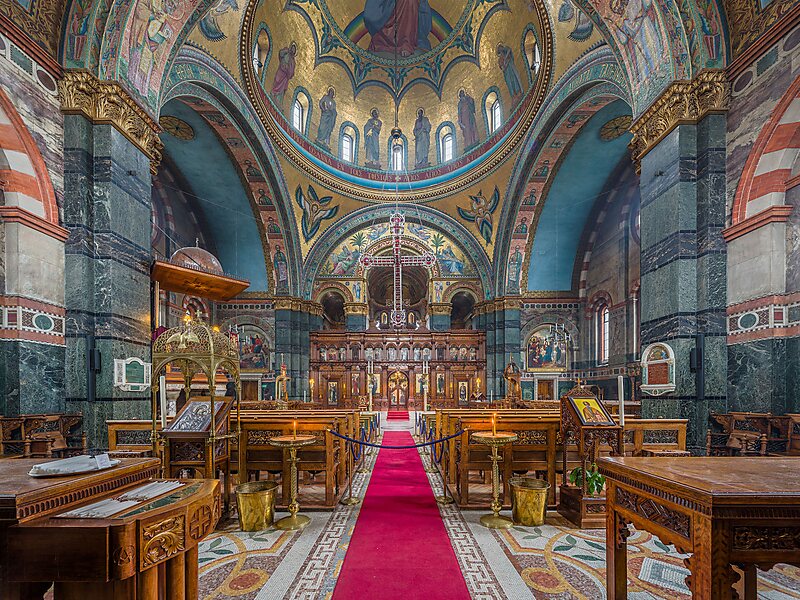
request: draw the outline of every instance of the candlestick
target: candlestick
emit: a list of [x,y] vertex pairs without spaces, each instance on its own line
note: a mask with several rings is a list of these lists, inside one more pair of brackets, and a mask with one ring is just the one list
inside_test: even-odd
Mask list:
[[494,402],[493,401],[493,391],[494,390],[490,391],[490,403]]
[[493,436],[496,435],[496,425],[497,415],[498,414],[494,413],[491,420],[492,424],[492,432]]
[[297,437],[297,419],[293,420],[293,436],[296,440]]
[[306,392],[304,389],[303,394],[303,401],[305,404],[306,400]]

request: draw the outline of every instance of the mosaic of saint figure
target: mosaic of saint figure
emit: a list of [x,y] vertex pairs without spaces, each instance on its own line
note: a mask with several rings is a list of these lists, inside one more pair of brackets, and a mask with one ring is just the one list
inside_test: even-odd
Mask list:
[[380,168],[380,133],[382,126],[382,122],[379,118],[379,111],[374,107],[371,112],[371,117],[366,123],[364,127],[365,153],[366,156],[365,161],[366,166],[370,168]]
[[268,217],[267,228],[267,232],[270,233],[280,234],[281,232],[280,228],[276,222],[274,221],[273,217]]
[[463,275],[464,267],[464,262],[459,259],[455,254],[451,246],[449,245],[437,254],[437,258],[444,271],[448,274],[453,275]]
[[288,263],[285,255],[282,251],[280,246],[276,245],[273,257],[273,265],[276,281],[276,292],[281,293],[288,292]]
[[421,107],[417,113],[417,117],[413,132],[415,140],[415,168],[423,168],[429,166],[430,137],[431,129],[431,125],[430,120],[424,115],[424,111]]
[[523,256],[519,246],[518,245],[509,260],[507,285],[509,293],[519,293],[520,283],[520,278],[522,266]]
[[427,0],[366,0],[363,14],[365,25],[371,36],[369,51],[379,53],[396,53],[405,58],[420,50],[424,51],[432,49],[428,38],[432,28],[432,12]]
[[284,97],[290,81],[293,77],[295,72],[296,64],[297,46],[295,42],[292,42],[289,47],[285,47],[279,51],[279,64],[274,77],[271,93],[273,100],[280,106],[282,106]]
[[148,93],[153,72],[164,51],[170,47],[170,40],[174,40],[181,28],[186,14],[192,7],[177,0],[143,0],[136,3],[133,16],[131,46],[128,75],[135,88],[144,95]]
[[498,44],[496,51],[497,53],[499,66],[503,73],[513,105],[522,100],[523,90],[519,74],[515,63],[512,48],[503,44]]
[[610,4],[611,11],[618,17],[612,21],[618,41],[624,46],[628,59],[632,62],[632,66],[640,81],[646,80],[657,68],[657,63],[662,60],[657,53],[661,48],[657,27],[658,17],[654,6],[651,0],[612,0]]
[[527,234],[528,232],[527,217],[522,217],[520,222],[515,229],[514,234]]
[[478,143],[478,133],[475,112],[475,101],[463,88],[459,91],[458,114],[458,120],[464,140],[464,148],[467,149]]
[[320,99],[319,106],[321,114],[316,141],[328,148],[330,147],[330,140],[337,118],[337,111],[335,99],[335,91],[333,87],[330,87],[325,95]]

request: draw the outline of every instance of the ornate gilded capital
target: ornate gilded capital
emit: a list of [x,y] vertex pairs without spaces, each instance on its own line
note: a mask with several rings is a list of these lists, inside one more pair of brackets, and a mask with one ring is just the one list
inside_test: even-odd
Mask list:
[[452,310],[452,305],[448,303],[431,303],[429,306],[432,315],[450,315]]
[[368,315],[368,305],[365,303],[344,303],[344,309],[345,315]]
[[697,123],[710,114],[725,112],[728,107],[729,87],[724,70],[709,69],[701,71],[693,80],[681,80],[673,82],[661,95],[631,126],[632,140],[629,145],[636,168],[639,173],[641,159],[677,126]]
[[508,297],[495,298],[495,304],[494,308],[496,311],[503,310],[520,310],[522,305],[521,297],[517,296],[506,296]]
[[323,312],[322,305],[316,302],[310,301],[304,301],[304,307],[305,311],[314,316],[322,316]]
[[74,70],[65,72],[64,77],[59,82],[59,97],[62,111],[66,114],[81,114],[94,123],[111,124],[150,159],[152,172],[154,175],[162,157],[163,144],[159,137],[161,129],[157,122],[146,113],[117,82],[101,80],[87,71]]
[[293,303],[297,299],[290,297],[279,297],[275,298],[274,305],[274,310],[292,310]]

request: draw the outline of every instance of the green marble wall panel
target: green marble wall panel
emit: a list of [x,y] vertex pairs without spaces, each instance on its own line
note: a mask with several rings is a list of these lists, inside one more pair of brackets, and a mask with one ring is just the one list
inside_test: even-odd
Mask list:
[[[721,233],[725,225],[725,115],[710,115],[697,125],[680,125],[642,159],[641,190],[641,338],[643,346],[658,341],[668,342],[675,350],[677,389],[668,395],[656,398],[644,396],[642,400],[642,415],[646,418],[685,418],[690,419],[687,444],[695,453],[703,450],[709,410],[724,409],[726,405],[728,364],[725,347],[726,265],[725,246]],[[697,333],[705,336],[704,370],[705,382],[702,394],[698,394],[696,376],[689,368],[689,358]]]
[[[146,156],[110,125],[93,125],[82,116],[68,115],[65,119],[65,174],[64,225],[70,232],[65,251],[67,326],[66,376],[67,404],[84,412],[90,444],[101,447],[105,444],[106,434],[103,419],[108,415],[118,418],[149,418],[149,398],[147,393],[125,392],[113,387],[113,361],[118,358],[137,357],[150,362],[150,279],[149,274],[151,227],[151,184],[150,163]],[[96,389],[94,401],[90,401],[87,370],[88,346],[92,339],[101,357],[101,369],[93,377]]]

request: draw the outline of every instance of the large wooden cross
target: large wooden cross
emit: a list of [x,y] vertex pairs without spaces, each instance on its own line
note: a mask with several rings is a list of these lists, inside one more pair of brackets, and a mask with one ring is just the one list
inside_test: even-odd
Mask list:
[[391,323],[396,328],[402,328],[406,322],[406,312],[403,306],[402,287],[402,266],[423,266],[430,270],[436,262],[436,257],[430,252],[426,251],[422,256],[406,255],[401,255],[401,242],[405,219],[401,213],[393,213],[390,218],[390,223],[392,230],[392,256],[375,256],[371,254],[365,254],[360,257],[360,262],[365,269],[378,266],[394,268],[394,292],[393,309],[391,313]]

